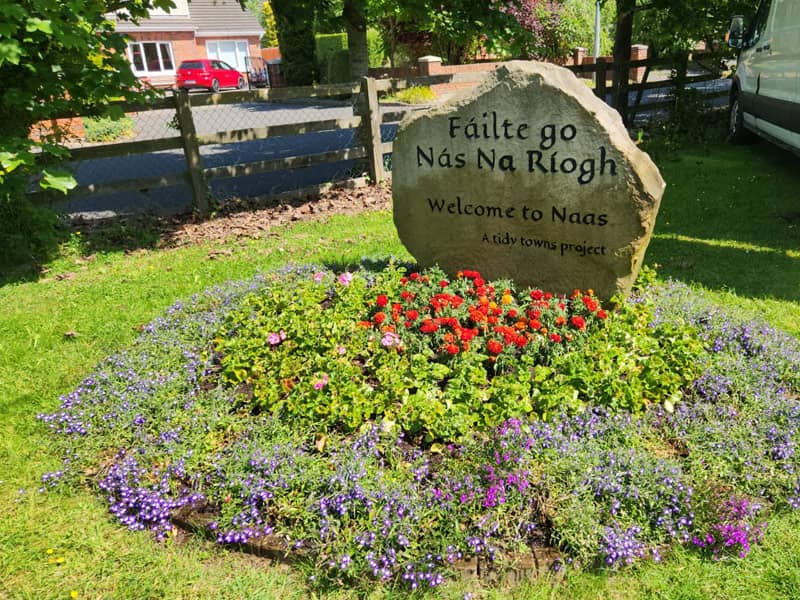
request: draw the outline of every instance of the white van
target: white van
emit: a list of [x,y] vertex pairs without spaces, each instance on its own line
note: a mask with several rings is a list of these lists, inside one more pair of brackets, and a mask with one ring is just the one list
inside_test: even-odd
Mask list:
[[800,154],[800,0],[761,0],[755,15],[746,27],[744,17],[738,16],[733,18],[728,37],[729,46],[739,49],[738,63],[730,92],[730,114],[729,131],[732,142],[743,142],[751,131]]

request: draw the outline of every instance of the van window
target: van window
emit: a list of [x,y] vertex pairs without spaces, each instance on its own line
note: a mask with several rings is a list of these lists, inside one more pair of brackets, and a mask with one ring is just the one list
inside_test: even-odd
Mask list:
[[757,13],[749,30],[749,35],[745,45],[751,47],[757,44],[761,39],[766,28],[772,0],[763,0],[760,4]]

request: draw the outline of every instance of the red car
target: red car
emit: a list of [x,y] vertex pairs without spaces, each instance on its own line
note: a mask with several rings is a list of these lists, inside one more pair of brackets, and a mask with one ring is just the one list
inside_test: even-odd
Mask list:
[[181,89],[204,88],[216,93],[222,88],[230,88],[245,89],[245,79],[240,72],[223,61],[212,59],[196,59],[184,61],[178,67],[176,79],[176,88]]

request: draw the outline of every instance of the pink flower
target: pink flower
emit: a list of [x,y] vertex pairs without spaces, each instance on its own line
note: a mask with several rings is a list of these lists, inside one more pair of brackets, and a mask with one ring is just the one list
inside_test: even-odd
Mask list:
[[325,275],[325,273],[321,271],[320,272],[316,272],[313,277],[313,278],[316,283],[320,283],[323,279]]
[[400,345],[401,339],[397,334],[393,332],[387,331],[381,340],[381,344],[385,347],[394,347]]
[[339,283],[344,286],[348,286],[352,281],[353,277],[352,273],[348,272],[344,272],[339,275],[338,280]]
[[279,344],[286,339],[286,334],[284,330],[280,330],[279,332],[273,332],[268,335],[267,340],[270,345],[274,346]]
[[337,353],[340,355],[342,355],[346,354],[346,348],[343,346],[339,346],[337,349]]
[[319,390],[323,389],[327,385],[329,380],[327,374],[323,374],[320,378],[315,380],[313,384],[314,389]]

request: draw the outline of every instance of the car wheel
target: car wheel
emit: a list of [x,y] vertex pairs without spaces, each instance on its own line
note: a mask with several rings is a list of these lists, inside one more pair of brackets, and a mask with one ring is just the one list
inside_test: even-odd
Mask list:
[[220,90],[220,85],[218,80],[217,79],[213,79],[211,83],[211,91],[215,93],[219,92]]
[[241,90],[245,89],[245,82],[244,78],[240,76],[237,83],[237,89]]
[[753,136],[750,131],[744,127],[743,118],[743,112],[741,102],[737,92],[731,97],[728,133],[728,140],[735,144],[743,144],[753,140]]

